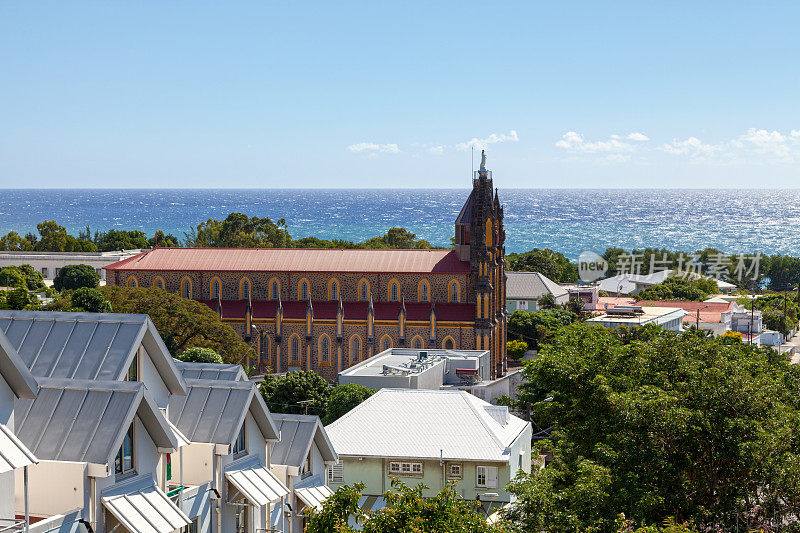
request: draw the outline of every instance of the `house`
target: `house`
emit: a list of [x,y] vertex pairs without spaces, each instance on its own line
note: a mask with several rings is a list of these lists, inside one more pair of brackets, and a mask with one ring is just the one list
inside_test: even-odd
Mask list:
[[[19,399],[33,399],[38,395],[39,386],[35,379],[4,335],[0,332],[0,531],[19,531],[26,525],[28,505],[28,484],[23,481],[27,479],[27,468],[39,461],[31,450],[17,438],[14,432],[16,423],[15,418],[15,401]],[[22,504],[20,510],[23,518],[20,522],[16,517],[14,486],[16,478],[23,476]]]
[[557,305],[566,304],[569,300],[569,291],[548,278],[539,272],[506,272],[507,277],[506,286],[506,308],[509,313],[519,310],[526,311],[537,311],[539,307],[538,302],[540,298],[546,295],[552,295]]
[[505,376],[491,380],[489,369],[489,352],[476,350],[421,350],[393,348],[382,352],[341,372],[338,379],[338,384],[356,383],[373,389],[390,388],[400,388],[438,390],[459,389],[470,393],[486,401],[491,401],[502,395],[516,396],[516,389],[524,378],[520,370],[509,372]]
[[455,489],[462,498],[502,504],[512,501],[513,496],[505,487],[518,471],[531,472],[531,424],[509,414],[507,407],[492,405],[464,391],[440,391],[405,389],[382,389],[326,428],[329,437],[340,459],[340,464],[329,477],[329,485],[334,489],[344,484],[364,483],[365,505],[371,505],[391,487],[392,478],[397,478],[409,485],[425,484],[424,496],[431,496],[442,490],[448,482],[454,483]]
[[598,309],[600,284],[595,282],[580,282],[573,284],[560,284],[561,287],[568,291],[568,295],[570,299],[575,298],[580,299],[584,305],[584,310],[589,311],[593,311]]
[[606,308],[604,313],[586,321],[590,324],[598,324],[611,329],[623,326],[633,328],[649,324],[659,325],[664,329],[675,331],[682,331],[682,324],[686,311],[680,308],[664,307],[650,307],[627,305],[620,305]]
[[41,273],[46,283],[50,284],[62,267],[69,265],[89,265],[101,276],[101,282],[105,280],[105,267],[117,262],[141,253],[141,249],[104,252],[47,252],[25,251],[0,251],[0,269],[10,266],[30,265],[37,271]]
[[[661,284],[668,278],[679,274],[694,279],[701,277],[708,277],[693,273],[679,272],[675,270],[663,270],[649,274],[634,274],[632,273],[620,274],[607,278],[599,280],[599,289],[610,294],[635,294],[654,285]],[[723,294],[730,294],[736,287],[735,285],[720,279],[715,279],[719,291]]]
[[286,533],[303,533],[307,519],[306,508],[319,509],[327,498],[334,493],[328,486],[329,476],[336,476],[337,471],[338,456],[318,416],[292,414],[274,413],[273,418],[278,426],[280,440],[272,447],[271,470],[288,489],[290,493],[282,510],[278,505],[274,508],[271,518],[271,527]]
[[278,429],[254,382],[229,380],[186,379],[188,394],[184,396],[170,396],[168,415],[170,421],[189,443],[183,449],[177,475],[182,484],[198,487],[191,502],[187,503],[199,517],[200,531],[250,533],[267,530],[272,505],[281,506],[289,491],[270,470],[270,448],[279,438]]

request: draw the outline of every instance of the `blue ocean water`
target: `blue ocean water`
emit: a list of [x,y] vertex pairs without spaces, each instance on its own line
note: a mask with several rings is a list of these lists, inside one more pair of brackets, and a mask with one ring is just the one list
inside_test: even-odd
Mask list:
[[[164,189],[152,190],[0,189],[0,235],[12,230],[23,234],[34,230],[37,222],[54,219],[74,234],[89,224],[92,230],[139,229],[151,236],[158,228],[181,237],[192,227],[211,217],[221,219],[233,211],[270,218],[285,218],[292,237],[314,236],[360,240],[383,234],[391,226],[402,226],[435,244],[448,246],[456,216],[468,194],[469,190],[415,189],[378,190],[228,189],[208,190]],[[674,190],[500,189],[500,198],[505,207],[507,251],[524,251],[537,247],[549,247],[575,259],[584,249],[601,252],[611,245],[623,248],[654,246],[687,251],[713,247],[732,253],[786,253],[800,256],[800,190]]]

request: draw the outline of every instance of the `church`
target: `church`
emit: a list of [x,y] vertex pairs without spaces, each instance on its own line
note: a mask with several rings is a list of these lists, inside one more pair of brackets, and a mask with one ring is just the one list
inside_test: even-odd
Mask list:
[[107,284],[134,287],[155,287],[206,303],[251,344],[256,352],[255,372],[311,370],[333,382],[340,371],[388,348],[489,350],[491,354],[491,378],[503,377],[507,369],[503,211],[483,154],[480,169],[473,174],[473,188],[455,221],[454,249],[434,250],[378,249],[297,249],[155,248],[105,267]]

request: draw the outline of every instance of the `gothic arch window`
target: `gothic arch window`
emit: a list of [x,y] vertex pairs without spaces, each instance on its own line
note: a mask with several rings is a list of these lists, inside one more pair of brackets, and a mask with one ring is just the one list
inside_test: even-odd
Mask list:
[[361,358],[361,338],[357,335],[353,335],[350,340],[350,359],[352,363],[358,362]]
[[330,339],[327,335],[323,335],[320,339],[319,344],[319,349],[320,359],[322,363],[330,363]]
[[392,340],[390,336],[386,335],[382,338],[381,343],[381,350],[383,351],[388,350],[392,348]]
[[280,283],[278,279],[272,278],[270,281],[270,300],[278,300],[280,296]]
[[448,298],[449,302],[460,302],[460,283],[456,280],[451,280],[448,287]]
[[184,277],[181,282],[181,293],[184,298],[191,299],[192,297],[192,282],[188,277]]
[[248,277],[243,277],[240,281],[240,285],[239,296],[241,300],[247,299],[251,294],[251,283]]
[[450,350],[454,349],[455,343],[453,338],[449,336],[447,336],[443,341],[442,345],[444,349]]
[[370,296],[370,289],[369,282],[363,278],[359,283],[359,301],[368,301]]
[[416,350],[420,350],[424,348],[424,343],[421,337],[419,336],[415,336],[412,341],[412,348]]
[[430,286],[427,280],[423,280],[419,282],[418,291],[418,301],[423,302],[430,302]]
[[388,300],[392,302],[396,302],[400,300],[400,286],[398,282],[394,279],[389,283],[388,296]]
[[290,342],[290,349],[291,361],[296,362],[300,360],[300,338],[296,334],[291,337]]
[[328,300],[335,301],[339,300],[339,283],[337,279],[333,278],[329,281],[328,292]]
[[220,279],[216,277],[212,279],[211,284],[210,297],[214,300],[221,298],[221,283]]
[[298,286],[298,300],[304,301],[309,299],[310,289],[310,285],[307,279],[303,278],[300,282]]
[[134,276],[130,276],[127,278],[126,285],[129,287],[138,287],[138,281],[136,277]]
[[159,289],[164,290],[165,288],[165,283],[162,277],[161,276],[157,276],[154,281],[153,286],[157,287]]

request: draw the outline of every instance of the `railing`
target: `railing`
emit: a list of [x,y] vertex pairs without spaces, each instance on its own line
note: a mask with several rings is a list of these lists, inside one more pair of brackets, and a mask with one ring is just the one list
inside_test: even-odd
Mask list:
[[25,520],[0,519],[0,533],[16,533],[25,531],[25,527],[26,525]]

